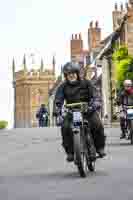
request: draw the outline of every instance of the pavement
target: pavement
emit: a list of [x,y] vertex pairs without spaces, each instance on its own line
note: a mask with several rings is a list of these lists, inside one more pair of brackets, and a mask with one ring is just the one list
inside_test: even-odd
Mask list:
[[133,146],[131,146],[129,141],[119,139],[120,132],[119,128],[104,128],[107,136],[107,147],[106,145],[107,156],[103,159],[98,159],[96,163],[96,171],[88,174],[87,178],[80,178],[76,168],[73,163],[67,163],[65,159],[65,155],[61,146],[60,129],[55,127],[51,128],[42,128],[20,129],[5,130],[0,132],[0,200],[73,200],[111,200],[115,199],[119,200],[133,200],[133,172],[132,174],[133,166]]

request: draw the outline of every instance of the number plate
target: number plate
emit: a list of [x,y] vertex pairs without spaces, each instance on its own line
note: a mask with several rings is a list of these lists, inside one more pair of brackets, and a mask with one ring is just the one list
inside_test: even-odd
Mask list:
[[133,109],[128,109],[127,112],[127,114],[131,115],[132,113],[133,115]]
[[127,109],[127,119],[133,119],[133,109]]
[[82,114],[79,112],[73,112],[73,121],[76,122],[82,122]]

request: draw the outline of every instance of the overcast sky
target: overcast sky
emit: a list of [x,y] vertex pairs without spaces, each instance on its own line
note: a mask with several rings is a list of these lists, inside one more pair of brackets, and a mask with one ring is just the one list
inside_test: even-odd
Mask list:
[[85,50],[87,47],[87,30],[89,26],[90,21],[99,21],[99,25],[102,29],[102,38],[108,35],[112,30],[112,9],[113,11],[115,2],[117,1],[119,5],[122,1],[125,5],[125,0],[79,0],[11,0],[0,0],[0,60],[0,120],[3,119],[8,120],[11,128],[13,120],[13,100],[12,77],[12,73],[11,68],[13,55],[16,62],[17,70],[19,70],[25,52],[29,63],[31,62],[31,58],[28,56],[32,53],[36,54],[35,62],[39,62],[40,57],[43,57],[45,65],[51,65],[52,57],[55,53],[56,59],[57,71],[61,70],[59,66],[69,60],[70,39],[72,33],[77,33],[81,32],[84,40],[84,44]]

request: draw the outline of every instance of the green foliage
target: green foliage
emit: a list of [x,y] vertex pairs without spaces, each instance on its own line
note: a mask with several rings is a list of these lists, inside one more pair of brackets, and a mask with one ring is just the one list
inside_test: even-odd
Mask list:
[[129,66],[133,65],[133,56],[128,55],[128,51],[127,47],[123,47],[123,46],[121,47],[115,51],[112,58],[113,58],[113,61],[116,69],[115,74],[116,77],[115,78],[117,81],[117,88],[118,88],[122,87],[123,83],[124,80],[127,79],[132,79],[133,81],[133,72],[130,72],[129,70]]
[[113,60],[119,62],[124,59],[127,58],[128,54],[128,49],[125,47],[123,46],[117,49],[116,50],[113,55]]
[[1,121],[0,122],[0,129],[3,129],[7,127],[8,123],[8,122],[3,120]]

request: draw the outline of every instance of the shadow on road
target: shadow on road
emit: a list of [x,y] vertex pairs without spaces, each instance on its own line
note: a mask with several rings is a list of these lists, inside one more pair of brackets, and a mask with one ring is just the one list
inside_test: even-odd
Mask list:
[[130,141],[127,143],[120,143],[120,146],[132,146],[130,142]]
[[118,142],[112,143],[114,142],[110,143],[107,143],[107,146],[131,146],[130,142]]
[[102,177],[109,176],[109,175],[106,171],[102,171],[98,170],[94,172],[88,172],[88,174],[86,178],[81,178],[77,171],[76,170],[73,172],[66,172],[60,171],[62,172],[56,172],[44,174],[34,174],[28,175],[8,176],[0,176],[0,185],[6,183],[12,183],[10,184],[17,182],[24,182],[28,183],[37,184],[44,182],[49,182],[64,181],[62,182],[69,180],[69,181],[74,180],[72,181],[79,179],[85,180],[86,179],[91,179],[91,180],[97,177]]

